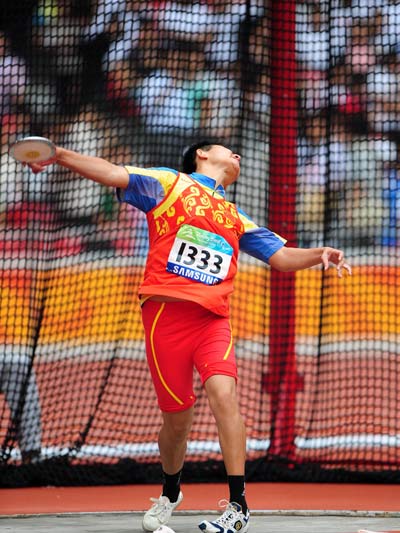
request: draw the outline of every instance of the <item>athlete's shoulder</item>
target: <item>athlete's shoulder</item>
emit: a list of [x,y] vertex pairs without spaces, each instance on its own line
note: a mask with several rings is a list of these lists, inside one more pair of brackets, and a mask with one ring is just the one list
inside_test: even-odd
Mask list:
[[244,226],[246,232],[247,231],[253,231],[259,227],[245,211],[236,205],[237,210],[239,214],[239,216]]

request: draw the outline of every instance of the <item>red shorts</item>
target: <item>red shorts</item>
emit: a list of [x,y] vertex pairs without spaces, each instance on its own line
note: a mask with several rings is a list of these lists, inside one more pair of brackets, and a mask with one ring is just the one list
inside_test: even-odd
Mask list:
[[195,403],[196,398],[193,388],[193,369],[196,368],[203,384],[210,377],[214,375],[228,375],[237,379],[237,372],[231,328],[229,319],[215,314],[195,303],[183,301],[175,302],[159,302],[148,299],[142,307],[142,316],[145,332],[147,358],[161,411],[170,412],[186,410]]

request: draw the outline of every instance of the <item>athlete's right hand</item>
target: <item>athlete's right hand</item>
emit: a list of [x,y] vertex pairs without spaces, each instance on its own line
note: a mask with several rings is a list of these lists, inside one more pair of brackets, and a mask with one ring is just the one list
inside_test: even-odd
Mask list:
[[47,166],[56,162],[57,160],[57,156],[54,156],[54,157],[48,160],[40,162],[34,163],[23,163],[24,166],[28,166],[32,171],[35,174],[42,172]]

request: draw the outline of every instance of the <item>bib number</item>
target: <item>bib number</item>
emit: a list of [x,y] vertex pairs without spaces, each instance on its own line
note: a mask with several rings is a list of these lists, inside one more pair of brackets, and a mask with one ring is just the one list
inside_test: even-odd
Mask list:
[[182,225],[177,234],[169,255],[166,270],[174,274],[208,285],[214,285],[222,282],[226,277],[228,273],[233,253],[233,249],[224,238],[216,234],[188,225]]

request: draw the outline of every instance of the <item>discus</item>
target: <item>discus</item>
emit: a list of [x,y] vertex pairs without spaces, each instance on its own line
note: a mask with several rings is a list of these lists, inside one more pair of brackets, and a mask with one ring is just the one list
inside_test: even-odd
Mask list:
[[37,136],[29,136],[16,141],[11,145],[9,151],[10,155],[20,162],[27,163],[38,163],[47,161],[56,155],[56,148],[53,142],[46,138]]

